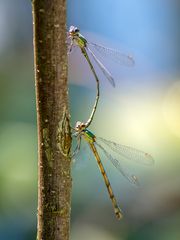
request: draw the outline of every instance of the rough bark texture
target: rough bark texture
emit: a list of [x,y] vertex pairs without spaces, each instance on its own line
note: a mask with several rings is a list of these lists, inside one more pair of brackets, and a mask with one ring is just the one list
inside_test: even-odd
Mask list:
[[38,182],[38,240],[65,240],[69,239],[70,211],[71,187],[70,162],[69,153],[71,142],[69,120],[68,98],[67,77],[67,62],[66,39],[66,0],[32,0],[33,10],[34,38],[35,71],[36,85],[37,115],[38,127],[38,175],[39,173]]

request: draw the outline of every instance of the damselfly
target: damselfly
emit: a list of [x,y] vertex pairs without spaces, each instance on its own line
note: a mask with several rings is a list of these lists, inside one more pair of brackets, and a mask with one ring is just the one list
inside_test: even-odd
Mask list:
[[108,147],[110,151],[111,150],[115,152],[120,156],[140,163],[148,165],[153,165],[154,161],[151,155],[142,151],[138,150],[134,148],[119,144],[116,143],[105,139],[96,137],[93,133],[89,131],[84,123],[78,121],[74,129],[75,133],[73,135],[77,137],[77,145],[73,155],[74,157],[79,152],[81,144],[81,140],[82,138],[87,142],[97,161],[100,170],[107,188],[109,195],[110,198],[112,202],[115,214],[118,219],[122,219],[122,212],[119,206],[118,205],[108,178],[103,165],[101,161],[101,159],[97,150],[98,149],[102,151],[106,158],[108,158],[112,163],[120,172],[124,177],[132,183],[136,185],[138,185],[138,178],[134,175],[129,174],[122,166],[120,161],[118,158],[114,158],[105,148]]
[[91,49],[91,47],[95,49],[104,56],[106,57],[115,59],[118,63],[119,64],[126,66],[132,66],[134,65],[134,61],[132,57],[128,55],[124,54],[121,53],[113,49],[107,48],[103,46],[90,42],[82,35],[77,27],[73,26],[72,25],[69,29],[68,34],[68,39],[70,39],[70,43],[68,52],[70,53],[74,45],[78,46],[81,50],[82,54],[83,54],[87,61],[96,80],[97,87],[97,91],[96,100],[90,117],[86,123],[87,128],[88,127],[92,121],[96,110],[100,94],[99,87],[99,80],[93,65],[89,57],[90,54],[96,63],[101,70],[104,75],[109,81],[113,87],[115,87],[115,83],[114,79],[111,74],[98,58],[97,58],[95,54]]

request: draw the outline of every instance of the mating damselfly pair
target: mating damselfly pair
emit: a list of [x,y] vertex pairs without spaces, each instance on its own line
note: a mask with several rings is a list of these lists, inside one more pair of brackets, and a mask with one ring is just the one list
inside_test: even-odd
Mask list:
[[[154,162],[153,158],[149,154],[131,147],[115,143],[116,142],[109,141],[103,138],[99,138],[94,135],[88,128],[92,121],[96,110],[99,97],[99,80],[93,65],[88,55],[88,52],[100,68],[104,74],[107,79],[108,79],[112,86],[115,86],[114,79],[110,73],[99,60],[90,48],[91,45],[100,52],[104,53],[105,55],[109,54],[112,56],[114,55],[121,65],[132,66],[134,62],[133,58],[127,55],[119,53],[115,50],[104,47],[93,43],[89,43],[80,33],[78,28],[71,26],[68,33],[68,37],[71,41],[69,51],[69,53],[74,45],[78,46],[86,59],[89,65],[96,80],[97,86],[97,94],[95,103],[90,117],[86,123],[78,121],[75,126],[73,136],[77,137],[77,145],[73,153],[73,156],[76,156],[80,150],[82,137],[89,146],[97,162],[102,175],[109,194],[110,198],[112,202],[115,214],[118,219],[122,219],[122,211],[118,205],[108,178],[97,149],[101,150],[106,158],[108,158],[112,163],[120,172],[123,176],[133,184],[138,185],[138,178],[134,175],[127,172],[123,167],[121,163],[120,156],[130,160],[147,165],[152,165]],[[118,158],[113,157],[106,148],[118,154]]]

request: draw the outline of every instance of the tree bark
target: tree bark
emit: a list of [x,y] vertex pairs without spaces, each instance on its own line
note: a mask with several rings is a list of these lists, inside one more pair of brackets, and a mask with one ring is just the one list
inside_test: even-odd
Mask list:
[[70,214],[71,192],[71,182],[70,159],[69,155],[71,143],[71,138],[69,120],[68,95],[67,78],[67,62],[66,39],[66,0],[32,0],[33,9],[34,49],[35,72],[36,94],[37,113],[38,135],[38,231],[37,236],[38,240],[65,240],[69,239]]

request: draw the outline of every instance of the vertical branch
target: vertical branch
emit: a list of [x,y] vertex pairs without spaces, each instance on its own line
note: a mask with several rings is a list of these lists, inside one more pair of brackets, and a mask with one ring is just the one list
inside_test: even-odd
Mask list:
[[67,62],[66,39],[66,0],[32,0],[33,10],[34,38],[34,49],[36,93],[37,113],[38,135],[38,235],[38,240],[52,240],[65,240],[69,239],[70,211],[71,187],[71,178],[69,153],[71,144],[71,139],[69,121],[68,96],[67,79]]

